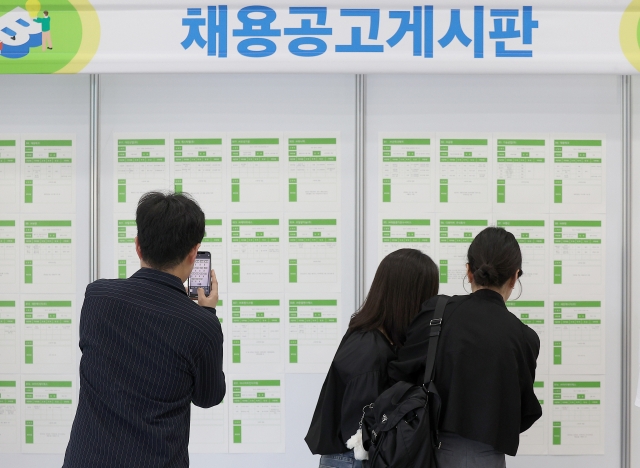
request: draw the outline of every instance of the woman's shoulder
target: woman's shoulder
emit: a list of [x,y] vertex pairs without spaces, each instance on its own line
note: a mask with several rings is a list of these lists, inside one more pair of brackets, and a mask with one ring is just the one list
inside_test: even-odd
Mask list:
[[379,330],[365,331],[357,330],[348,332],[340,346],[334,358],[334,364],[341,374],[355,375],[380,370],[380,368],[386,366],[387,362],[395,357],[395,352],[393,348]]

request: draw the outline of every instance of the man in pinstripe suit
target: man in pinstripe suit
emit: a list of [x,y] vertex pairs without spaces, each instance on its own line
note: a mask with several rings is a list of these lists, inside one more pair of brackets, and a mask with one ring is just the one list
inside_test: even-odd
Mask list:
[[80,393],[78,407],[64,461],[64,468],[126,467],[131,468],[187,467],[191,403],[204,408],[220,404],[225,394],[225,377],[222,371],[223,336],[216,312],[218,289],[213,270],[211,292],[208,297],[199,288],[197,305],[188,297],[183,286],[192,270],[198,249],[205,233],[205,215],[195,201],[185,195],[151,192],[141,196],[136,213],[137,235],[135,245],[142,268],[127,280],[99,280],[87,286],[80,324],[80,348],[83,354],[80,365]]

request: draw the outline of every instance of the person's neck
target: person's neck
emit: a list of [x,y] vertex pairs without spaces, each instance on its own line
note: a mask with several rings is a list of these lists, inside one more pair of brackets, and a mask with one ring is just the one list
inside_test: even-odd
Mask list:
[[472,284],[472,294],[479,290],[490,290],[495,292],[501,295],[505,303],[508,301],[510,294],[510,290],[507,285],[499,288],[498,287],[484,286],[477,286],[474,284]]
[[182,263],[172,268],[162,269],[154,268],[142,260],[140,262],[142,268],[148,268],[153,269],[167,273],[177,277],[184,283],[188,278],[190,274]]

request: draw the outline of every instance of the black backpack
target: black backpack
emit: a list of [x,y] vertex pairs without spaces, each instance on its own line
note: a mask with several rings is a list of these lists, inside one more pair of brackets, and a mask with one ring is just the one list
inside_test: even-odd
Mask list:
[[379,396],[364,416],[362,430],[364,447],[368,452],[368,460],[363,461],[365,467],[374,468],[428,468],[436,466],[435,451],[439,448],[438,427],[441,404],[441,400],[433,380],[437,347],[445,305],[450,299],[446,296],[439,296],[431,324],[430,338],[428,347],[423,385],[416,385],[406,382],[398,382]]

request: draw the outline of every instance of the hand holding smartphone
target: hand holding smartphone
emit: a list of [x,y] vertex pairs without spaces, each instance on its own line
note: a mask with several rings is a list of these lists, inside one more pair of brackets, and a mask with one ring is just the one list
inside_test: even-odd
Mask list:
[[211,289],[211,256],[210,252],[202,251],[198,251],[193,269],[188,280],[188,286],[189,296],[192,298],[198,298],[198,288],[203,288],[206,296],[209,296]]

